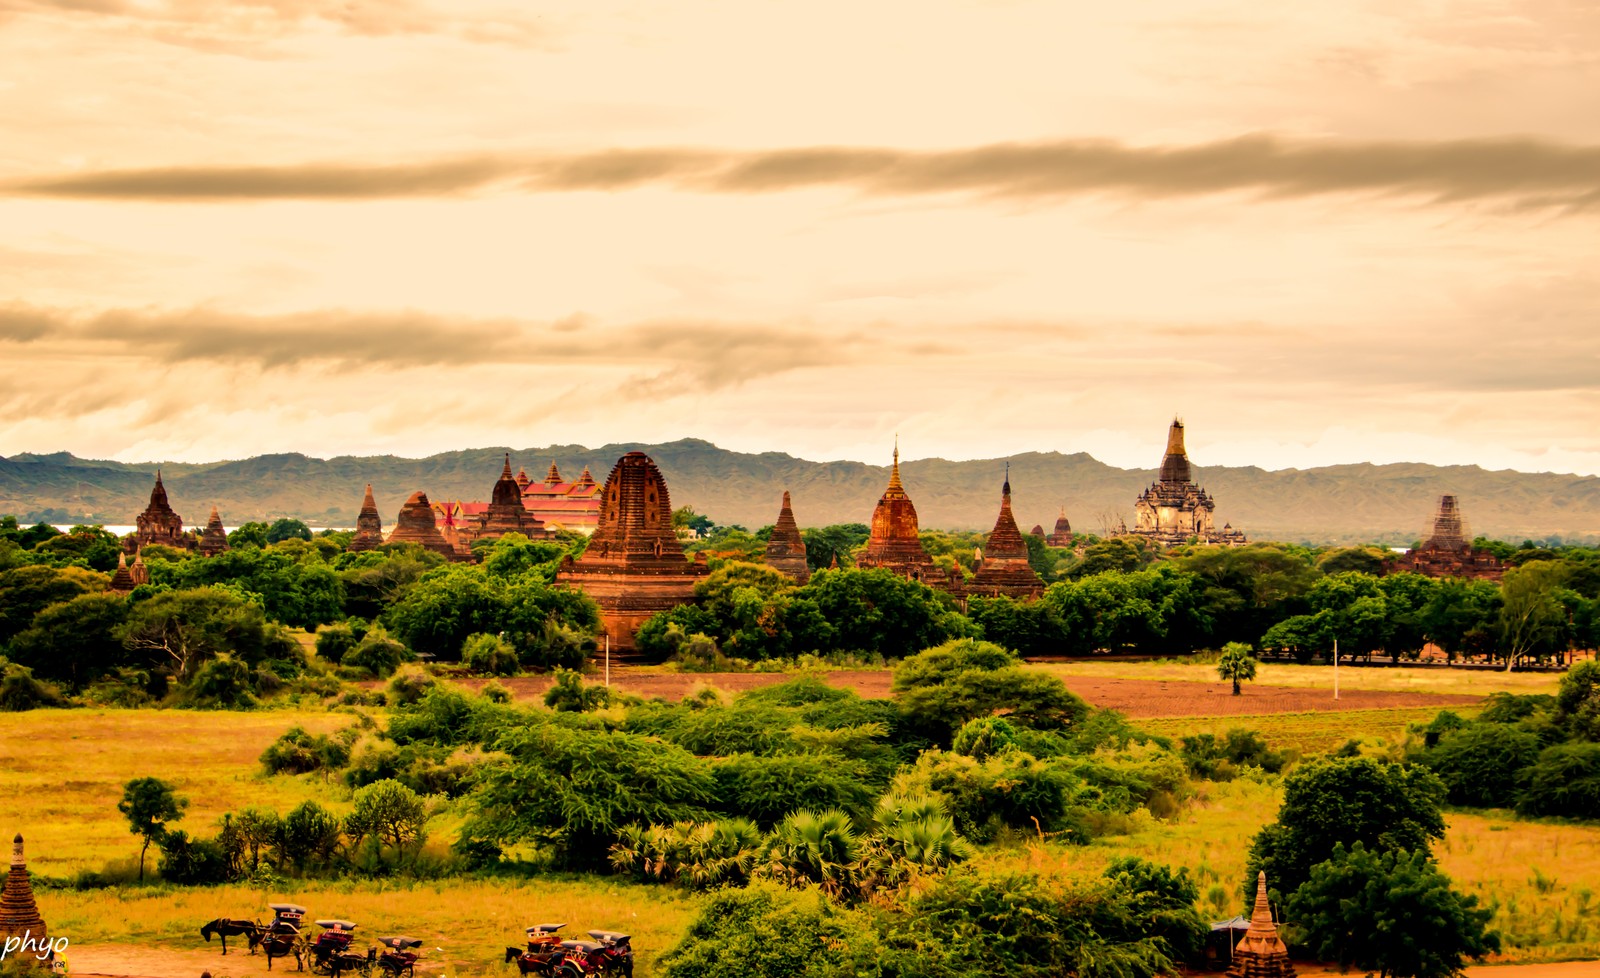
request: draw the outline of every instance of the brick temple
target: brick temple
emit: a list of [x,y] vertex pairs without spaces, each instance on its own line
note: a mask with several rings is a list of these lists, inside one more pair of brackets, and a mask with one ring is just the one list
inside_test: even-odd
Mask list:
[[1239,546],[1247,542],[1245,535],[1228,524],[1217,530],[1212,522],[1216,504],[1206,491],[1194,482],[1184,442],[1184,424],[1175,418],[1170,428],[1167,447],[1156,481],[1139,496],[1135,504],[1135,526],[1126,531],[1131,535],[1144,537],[1163,549],[1181,546],[1193,540],[1200,543]]
[[473,513],[463,511],[469,518],[466,532],[471,540],[496,540],[508,533],[520,533],[531,539],[540,539],[548,535],[544,524],[535,513],[526,507],[523,487],[512,474],[507,452],[501,475],[492,488],[490,503],[485,506],[481,504],[469,504],[474,507],[482,506],[481,512]]
[[1395,571],[1409,571],[1436,578],[1452,577],[1496,581],[1503,577],[1506,568],[1492,553],[1473,549],[1471,532],[1460,511],[1457,496],[1444,494],[1440,499],[1430,534],[1421,545],[1399,558],[1393,566]]
[[765,554],[766,564],[796,580],[799,584],[805,584],[810,577],[806,548],[792,511],[790,493],[786,490],[783,494],[780,512],[767,543]]
[[931,557],[922,546],[916,510],[902,483],[898,460],[898,448],[896,444],[888,485],[876,505],[870,521],[870,537],[865,549],[856,559],[856,567],[863,569],[883,568],[921,582],[935,576],[938,571]]
[[356,521],[356,531],[346,549],[352,552],[361,552],[374,549],[384,543],[381,519],[373,496],[372,485],[368,482],[365,489],[365,496]]
[[[31,885],[31,878],[25,863],[23,838],[19,832],[14,838],[10,867],[0,894],[0,947],[9,938],[34,941],[36,945],[47,941],[47,927],[37,907]],[[30,952],[27,956],[31,960],[34,954]]]
[[1047,544],[1052,547],[1069,548],[1073,546],[1074,535],[1063,505],[1055,522],[1053,531],[1046,537]]
[[672,509],[667,486],[654,460],[635,450],[617,461],[601,491],[599,521],[583,554],[574,561],[569,555],[563,562],[555,580],[581,589],[600,605],[603,627],[613,650],[632,651],[636,631],[651,615],[693,601],[695,585],[709,573],[702,553],[691,563],[679,542],[672,523]]
[[193,549],[195,545],[193,537],[184,532],[182,518],[171,507],[159,469],[147,508],[135,517],[135,533],[125,545],[125,551],[132,553],[147,545],[162,545],[182,549]]
[[198,552],[204,556],[215,556],[228,550],[229,546],[226,533],[217,507],[213,505],[207,524],[198,541]]
[[442,534],[437,524],[434,511],[425,492],[413,492],[400,511],[394,526],[384,543],[413,543],[439,554],[451,560],[464,560],[465,556],[460,549]]
[[1000,511],[994,528],[988,538],[974,576],[966,585],[966,595],[991,597],[1002,595],[1020,599],[1039,598],[1045,585],[1030,564],[1028,547],[1013,516],[1011,502],[1011,487],[1008,473],[1002,489]]
[[1286,946],[1272,917],[1267,894],[1266,873],[1258,873],[1257,890],[1249,927],[1246,933],[1233,950],[1232,963],[1227,972],[1228,978],[1296,978],[1296,971],[1290,960]]
[[[476,539],[495,539],[507,532],[520,532],[532,538],[548,536],[557,529],[591,533],[599,522],[601,489],[586,466],[577,480],[569,482],[564,479],[557,464],[552,461],[544,482],[534,482],[521,467],[514,477],[510,474],[508,453],[501,478],[492,490],[490,502],[449,500],[437,502],[433,505],[442,525],[455,527],[467,544]],[[527,516],[520,516],[509,508],[514,485],[519,503]]]

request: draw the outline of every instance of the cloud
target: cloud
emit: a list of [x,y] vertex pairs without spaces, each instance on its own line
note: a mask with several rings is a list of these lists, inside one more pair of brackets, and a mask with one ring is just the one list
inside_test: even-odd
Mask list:
[[548,43],[548,31],[534,19],[508,5],[503,11],[481,11],[474,15],[463,14],[454,0],[432,6],[419,0],[156,0],[142,4],[128,0],[0,0],[0,17],[8,13],[52,17],[95,17],[115,21],[146,32],[160,41],[204,49],[245,48],[324,25],[343,34],[360,37],[386,37],[412,35],[450,35],[474,43],[497,43],[527,46]]
[[[870,361],[912,348],[887,332],[833,331],[822,344],[815,330],[801,325],[666,320],[602,327],[577,314],[550,322],[456,318],[413,311],[385,313],[320,310],[278,315],[250,315],[201,307],[181,310],[124,309],[87,313],[12,304],[0,307],[0,352],[12,363],[41,365],[74,358],[123,363],[131,375],[147,376],[181,367],[211,365],[229,373],[291,371],[295,375],[435,371],[440,378],[473,368],[538,368],[543,371],[590,370],[608,374],[609,396],[637,400],[733,388],[757,379],[823,365]],[[77,377],[42,366],[0,401],[0,409],[36,414],[56,414],[72,406]],[[84,402],[83,411],[103,407]]]
[[849,189],[874,198],[954,193],[1006,199],[1047,199],[1095,193],[1147,200],[1243,191],[1277,199],[1348,193],[1414,197],[1437,202],[1496,200],[1527,206],[1585,209],[1600,205],[1600,147],[1516,137],[1428,142],[1303,140],[1255,135],[1178,147],[1135,146],[1100,140],[1000,144],[944,151],[830,147],[744,152],[665,148],[548,155],[480,155],[391,164],[327,163],[275,166],[175,167],[100,171],[17,180],[0,189],[14,196],[180,201],[437,197],[500,191],[532,192],[619,191],[655,185],[708,194],[761,194],[829,187]]

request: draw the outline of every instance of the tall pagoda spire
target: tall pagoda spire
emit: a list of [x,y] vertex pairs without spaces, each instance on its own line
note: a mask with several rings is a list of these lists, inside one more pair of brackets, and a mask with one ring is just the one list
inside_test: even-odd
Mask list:
[[1233,962],[1227,973],[1230,978],[1295,978],[1296,972],[1289,958],[1287,948],[1272,917],[1267,890],[1266,875],[1264,871],[1258,874],[1256,895],[1248,930],[1234,949]]
[[356,531],[347,547],[348,551],[359,552],[373,549],[383,544],[382,523],[375,501],[371,483],[366,483],[364,499],[356,521]]
[[47,941],[47,928],[35,901],[24,857],[23,838],[20,833],[14,837],[11,863],[0,894],[0,942],[11,937],[30,939],[39,947]]
[[765,560],[768,565],[788,575],[803,584],[809,580],[810,572],[806,556],[807,552],[792,511],[790,494],[787,490],[783,493],[780,513],[769,537],[765,551]]
[[901,481],[898,459],[898,439],[896,435],[891,471],[888,485],[884,494],[884,498],[905,498],[906,494]]
[[1184,426],[1182,420],[1175,417],[1170,427],[1168,441],[1159,476],[1159,482],[1170,484],[1186,484],[1193,481],[1190,463],[1186,453],[1184,441]]

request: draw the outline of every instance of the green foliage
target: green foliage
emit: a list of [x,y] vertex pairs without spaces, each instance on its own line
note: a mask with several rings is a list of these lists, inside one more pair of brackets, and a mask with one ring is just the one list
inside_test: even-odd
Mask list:
[[438,686],[438,682],[433,675],[420,666],[412,664],[404,667],[396,671],[387,685],[388,701],[395,706],[406,706],[417,703],[431,690]]
[[1449,800],[1453,805],[1509,807],[1516,802],[1519,772],[1534,764],[1539,755],[1540,745],[1536,736],[1528,731],[1506,724],[1480,721],[1441,733],[1436,744],[1423,752],[1418,760],[1439,775],[1447,787]]
[[851,555],[858,548],[866,543],[870,536],[870,529],[866,524],[850,523],[801,530],[802,539],[806,546],[808,566],[813,572],[829,568],[836,560],[839,567],[848,567],[852,565]]
[[795,590],[796,600],[809,599],[818,611],[811,631],[796,634],[797,647],[823,651],[872,651],[889,658],[900,658],[952,638],[969,636],[975,630],[968,621],[947,606],[948,599],[921,583],[907,579],[887,570],[826,570],[817,572],[806,586]]
[[469,636],[462,650],[462,661],[473,672],[486,675],[508,676],[517,673],[519,666],[518,656],[514,648],[501,637],[484,633]]
[[544,701],[546,706],[559,712],[588,712],[606,707],[611,700],[609,687],[597,684],[584,684],[581,673],[565,669],[556,671],[553,685],[545,692]]
[[1004,751],[981,761],[962,755],[930,750],[921,754],[914,765],[896,776],[891,789],[896,795],[936,797],[950,814],[961,835],[979,842],[991,841],[1002,827],[1066,834],[1073,841],[1087,841],[1087,830],[1072,807],[1079,799],[1082,783],[1066,768],[1016,750]]
[[793,812],[777,825],[765,841],[757,858],[757,874],[793,888],[815,885],[823,892],[836,898],[842,898],[852,892],[860,876],[859,858],[860,845],[848,814],[836,808],[817,812],[802,810]]
[[1199,897],[1198,887],[1185,866],[1175,872],[1168,866],[1132,856],[1112,860],[1104,872],[1105,877],[1116,882],[1130,897],[1132,913],[1140,923],[1139,932],[1163,940],[1174,958],[1192,964],[1203,962],[1209,927],[1196,908]]
[[486,574],[479,568],[468,565],[445,565],[429,571],[407,588],[384,615],[384,620],[414,651],[453,661],[460,658],[466,640],[477,632],[501,635],[516,649],[522,661],[537,665],[551,653],[546,640],[561,635],[559,628],[552,633],[547,626],[566,626],[588,634],[598,626],[598,609],[594,602],[576,589],[550,586],[536,570],[510,580]]
[[1509,664],[1525,656],[1544,657],[1566,650],[1570,644],[1569,615],[1560,595],[1569,573],[1565,563],[1552,560],[1534,560],[1508,571],[1500,584],[1501,604],[1496,633]]
[[970,720],[1003,712],[1015,723],[1042,729],[1064,729],[1086,718],[1090,708],[1056,678],[1022,668],[1013,654],[995,644],[960,638],[926,650],[904,660],[895,669],[891,689],[906,719],[941,745],[950,743],[956,730]]
[[34,709],[64,705],[64,699],[55,688],[35,678],[30,668],[0,658],[0,712],[22,712]]
[[1271,750],[1259,732],[1240,728],[1231,728],[1219,739],[1215,734],[1205,733],[1183,737],[1181,741],[1181,754],[1192,775],[1214,781],[1228,781],[1235,777],[1240,767],[1253,766],[1270,773],[1279,773],[1288,761],[1285,756]]
[[1284,799],[1276,822],[1265,826],[1253,839],[1247,876],[1241,891],[1247,900],[1253,897],[1258,871],[1265,870],[1272,888],[1279,894],[1291,894],[1309,879],[1311,868],[1331,857],[1334,845],[1362,843],[1377,854],[1401,849],[1428,857],[1430,841],[1443,838],[1445,826],[1440,807],[1447,793],[1444,783],[1427,768],[1379,762],[1368,757],[1326,759],[1301,765],[1284,777]]
[[279,850],[283,860],[299,872],[311,866],[328,866],[333,862],[343,840],[343,825],[338,817],[314,801],[304,801],[282,818]]
[[875,800],[875,794],[860,776],[857,765],[830,753],[815,754],[782,754],[764,757],[751,754],[737,754],[716,763],[713,768],[717,789],[718,807],[729,814],[748,818],[763,826],[772,826],[797,809],[823,810],[832,809],[842,810],[854,816],[864,816]]
[[793,893],[769,883],[756,883],[745,889],[722,890],[708,898],[681,941],[662,956],[662,978],[698,978],[713,975],[723,978],[853,978],[880,974],[876,943],[864,933],[855,915],[840,910],[819,893]]
[[59,569],[45,566],[29,565],[0,571],[0,647],[33,623],[35,615],[47,608],[102,589],[105,578],[86,569],[71,567]]
[[228,653],[222,652],[207,660],[195,670],[191,679],[183,686],[182,699],[186,705],[202,708],[233,709],[248,709],[256,705],[253,678],[248,664]]
[[1540,753],[1535,763],[1525,773],[1528,783],[1516,803],[1519,814],[1538,816],[1560,816],[1593,819],[1600,815],[1600,743],[1572,742],[1549,747]]
[[386,847],[403,856],[415,854],[426,840],[427,809],[423,799],[409,787],[395,780],[385,778],[355,791],[353,811],[345,818],[344,831],[357,846],[365,839],[373,839],[381,847]]
[[336,736],[309,733],[302,727],[296,726],[291,728],[266,748],[259,759],[267,774],[300,774],[341,768],[349,761],[350,747],[354,731],[350,729]]
[[951,749],[953,753],[965,755],[981,761],[1016,744],[1018,739],[1017,729],[1003,717],[985,716],[970,720],[961,727],[954,737]]
[[393,674],[401,664],[410,661],[413,657],[412,653],[406,646],[392,638],[382,626],[372,626],[353,649],[347,652],[342,659],[342,664],[349,667],[363,669],[380,679]]
[[1062,595],[1068,592],[1058,591],[1054,600],[1020,601],[1004,596],[988,598],[976,597],[968,601],[967,615],[981,630],[982,638],[1027,656],[1070,654],[1085,654],[1092,650],[1093,631],[1083,623],[1075,629],[1062,616]]
[[715,800],[715,784],[707,762],[674,745],[628,733],[566,728],[549,722],[508,728],[493,746],[506,757],[484,765],[471,798],[472,814],[462,836],[501,844],[541,840],[555,841],[563,861],[572,866],[599,866],[624,825],[706,821],[706,807]]
[[1572,665],[1562,678],[1556,700],[1556,721],[1567,728],[1573,737],[1600,743],[1600,660],[1589,659]]
[[714,822],[679,822],[669,826],[632,824],[623,827],[607,855],[612,871],[629,874],[641,882],[674,882],[698,890],[731,885],[744,885],[749,881],[762,841],[760,830],[748,819],[732,818]]
[[309,541],[313,538],[310,528],[303,522],[297,519],[285,517],[275,520],[266,531],[265,537],[268,544],[276,544],[292,539],[297,539]]
[[188,802],[176,794],[172,785],[152,776],[132,779],[125,784],[122,799],[117,803],[118,811],[127,819],[131,833],[142,837],[139,880],[143,882],[145,854],[150,844],[164,835],[170,823],[180,820]]
[[1348,848],[1336,844],[1329,859],[1313,868],[1308,882],[1293,894],[1286,908],[1319,958],[1338,962],[1342,968],[1374,969],[1394,978],[1449,978],[1461,974],[1467,958],[1481,958],[1500,949],[1499,937],[1485,928],[1493,912],[1477,908],[1478,898],[1457,893],[1424,852],[1391,851],[1374,853],[1358,842]]
[[315,647],[318,656],[335,665],[341,664],[345,656],[356,648],[365,633],[365,628],[359,633],[347,623],[339,623],[320,627],[317,631]]
[[268,536],[269,526],[262,522],[251,521],[243,524],[227,535],[230,548],[237,549],[247,547],[262,549],[266,548],[269,543]]
[[387,729],[387,736],[398,744],[425,744],[451,747],[472,744],[485,745],[494,741],[508,725],[527,716],[520,711],[495,704],[481,697],[470,697],[458,689],[430,683],[419,698],[411,702],[401,701],[391,713]]
[[270,648],[268,623],[261,607],[242,598],[237,591],[214,586],[185,590],[166,591],[134,604],[119,634],[126,648],[150,656],[152,662],[166,665],[179,680],[187,680],[202,663],[222,653],[231,653],[244,664],[253,665],[266,659]]
[[166,561],[145,556],[153,584],[184,590],[208,587],[233,587],[259,605],[270,619],[296,627],[310,627],[343,618],[344,591],[340,578],[316,550],[296,542],[264,549],[236,548],[203,560]]
[[1244,643],[1230,642],[1224,646],[1217,663],[1217,671],[1219,678],[1232,683],[1233,696],[1241,695],[1241,681],[1252,681],[1256,677],[1258,664],[1250,647]]

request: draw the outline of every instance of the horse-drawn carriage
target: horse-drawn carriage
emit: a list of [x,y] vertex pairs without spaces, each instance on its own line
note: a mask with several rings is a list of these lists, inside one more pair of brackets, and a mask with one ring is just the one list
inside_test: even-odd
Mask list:
[[379,943],[386,949],[377,956],[377,964],[386,973],[393,976],[405,975],[414,977],[414,966],[419,957],[416,950],[423,944],[422,940],[401,935],[380,938]]
[[364,971],[371,963],[373,956],[370,951],[351,947],[357,924],[347,920],[333,919],[314,922],[323,930],[310,946],[311,968],[314,973],[336,975],[352,971]]
[[561,942],[561,946],[568,951],[559,968],[560,978],[588,978],[592,976],[614,976],[618,978],[631,978],[633,971],[633,954],[630,935],[610,931],[592,930],[588,932],[593,941],[570,940]]
[[513,946],[507,946],[504,961],[508,963],[515,961],[522,975],[534,974],[551,978],[555,976],[567,953],[556,934],[566,923],[552,924],[533,924],[525,929],[527,940],[526,950]]
[[268,969],[272,970],[273,958],[294,956],[299,966],[303,968],[303,942],[300,932],[301,923],[306,912],[305,907],[287,903],[267,904],[274,913],[273,921],[262,930],[259,944],[266,956]]

